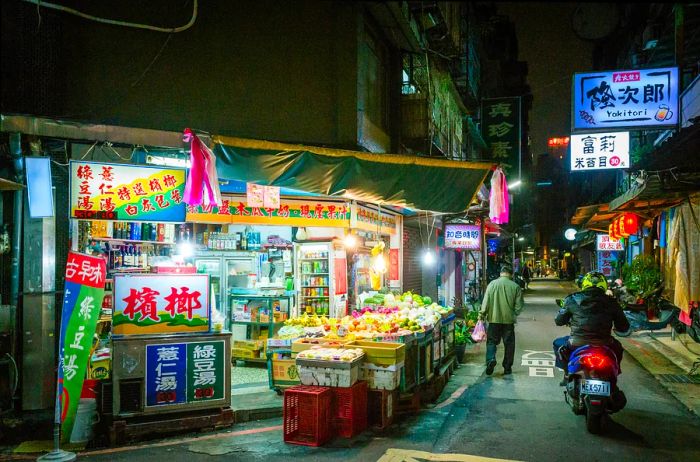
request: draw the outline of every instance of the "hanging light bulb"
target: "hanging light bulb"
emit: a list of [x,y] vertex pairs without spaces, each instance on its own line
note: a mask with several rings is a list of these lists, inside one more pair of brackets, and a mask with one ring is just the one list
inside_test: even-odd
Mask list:
[[375,272],[382,274],[386,273],[387,269],[386,261],[383,255],[384,254],[381,254],[374,257],[372,263],[372,267]]
[[423,255],[423,263],[428,266],[431,266],[435,261],[435,257],[432,251],[430,250],[426,250]]
[[347,248],[352,249],[356,247],[357,245],[357,238],[354,234],[348,233],[344,238],[344,246]]

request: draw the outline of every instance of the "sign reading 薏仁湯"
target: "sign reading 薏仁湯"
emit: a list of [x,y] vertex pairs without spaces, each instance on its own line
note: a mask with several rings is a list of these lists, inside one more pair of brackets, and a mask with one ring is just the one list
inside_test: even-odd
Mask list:
[[582,171],[608,169],[620,169],[629,168],[629,132],[615,132],[613,133],[594,133],[582,135],[571,135],[570,151],[571,155],[571,171]]
[[185,186],[185,170],[181,169],[139,165],[112,164],[81,161],[70,161],[70,217],[82,219],[127,220],[169,222],[183,222],[185,218],[185,204],[182,200]]
[[679,98],[678,69],[674,67],[667,68],[645,69],[599,72],[575,74],[573,80],[573,101],[572,108],[573,130],[604,130],[613,128],[672,127],[678,123],[678,102]]
[[210,312],[208,302],[209,281],[208,275],[202,274],[179,275],[175,274],[165,274],[161,275],[114,275],[114,293],[113,334],[120,335],[200,332],[210,331]]

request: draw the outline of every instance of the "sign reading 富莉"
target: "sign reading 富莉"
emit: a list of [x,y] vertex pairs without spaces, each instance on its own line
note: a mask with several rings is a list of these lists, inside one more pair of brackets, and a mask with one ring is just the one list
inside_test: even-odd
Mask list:
[[581,171],[607,169],[620,169],[629,168],[629,132],[616,132],[612,133],[593,133],[582,135],[571,135],[571,171]]
[[678,69],[674,67],[666,68],[600,72],[575,74],[573,80],[573,89],[572,120],[573,130],[602,130],[613,128],[667,127],[675,126],[678,122],[678,101],[679,97],[678,78]]

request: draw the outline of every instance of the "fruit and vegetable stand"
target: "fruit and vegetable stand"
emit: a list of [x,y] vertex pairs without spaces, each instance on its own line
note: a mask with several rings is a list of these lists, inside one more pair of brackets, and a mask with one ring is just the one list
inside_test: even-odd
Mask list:
[[[426,297],[408,293],[404,294],[374,295],[363,303],[362,309],[340,319],[306,314],[287,320],[275,338],[268,340],[267,346],[270,387],[285,394],[285,441],[294,444],[321,445],[333,435],[349,437],[363,430],[366,425],[338,424],[339,401],[333,401],[333,395],[353,396],[364,404],[359,406],[344,401],[345,413],[352,413],[357,422],[367,422],[377,428],[385,428],[402,409],[415,412],[419,409],[421,397],[432,396],[436,399],[454,365],[454,328],[455,316],[452,309],[440,306]],[[326,400],[323,389],[330,390],[331,412],[309,412],[294,407],[291,403],[301,400]],[[331,434],[321,429],[325,426],[332,428]],[[366,391],[356,391],[357,384]],[[372,403],[372,409],[368,412],[367,403]]]

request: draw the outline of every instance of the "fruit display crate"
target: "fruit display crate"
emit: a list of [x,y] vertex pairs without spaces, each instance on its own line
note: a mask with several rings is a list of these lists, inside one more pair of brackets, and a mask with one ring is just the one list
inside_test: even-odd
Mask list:
[[405,345],[401,343],[384,342],[364,341],[357,340],[350,344],[354,348],[361,348],[365,353],[365,361],[380,366],[392,366],[404,362],[405,358]]
[[434,326],[432,330],[433,334],[432,340],[433,344],[432,348],[433,360],[433,368],[438,366],[443,355],[442,346],[442,322],[438,320],[438,323]]
[[309,446],[321,446],[331,438],[331,407],[333,394],[330,388],[320,387],[297,386],[284,390],[283,417],[283,438],[285,443]]
[[267,356],[268,362],[267,366],[269,383],[270,389],[277,391],[280,395],[284,389],[291,387],[301,385],[298,369],[295,360],[289,357],[291,350],[286,351],[282,350],[270,351],[268,348]]
[[297,358],[296,363],[299,374],[300,380],[303,385],[316,386],[341,387],[350,387],[356,383],[359,379],[359,369],[365,357],[364,355],[352,361],[329,361],[310,359],[303,359]]
[[454,350],[455,319],[457,319],[453,313],[452,315],[444,319],[443,320],[441,337],[442,335],[442,352],[445,357],[451,354]]
[[418,343],[417,366],[417,384],[420,385],[425,383],[431,379],[433,372],[433,356],[432,352],[433,344],[433,334],[432,329],[428,329],[422,339],[419,339]]
[[418,356],[419,352],[418,343],[414,336],[414,340],[406,345],[404,365],[401,371],[400,390],[405,393],[414,389],[418,381]]
[[331,420],[334,431],[339,436],[347,438],[351,438],[364,431],[367,427],[368,420],[367,416],[368,384],[363,381],[359,381],[351,387],[343,388],[331,388],[333,395]]

